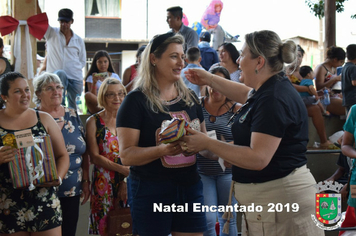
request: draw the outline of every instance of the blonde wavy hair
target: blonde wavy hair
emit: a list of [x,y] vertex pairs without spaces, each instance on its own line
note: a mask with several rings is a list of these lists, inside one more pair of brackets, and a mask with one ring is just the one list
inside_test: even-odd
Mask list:
[[[159,35],[156,35],[151,41],[148,45],[143,52],[141,56],[141,62],[138,68],[138,73],[134,87],[139,89],[146,95],[148,103],[149,108],[154,112],[168,113],[167,107],[160,98],[160,92],[155,74],[155,68],[152,64],[150,60],[150,52],[153,44]],[[182,97],[182,99],[188,107],[194,106],[194,101],[198,103],[200,102],[192,95],[190,91],[186,86],[182,79],[175,82],[175,86],[178,90],[178,94]],[[163,42],[152,52],[156,58],[161,58],[162,54],[168,49],[169,44],[174,43],[184,45],[184,40],[183,36],[179,34],[175,34],[174,36],[168,38]]]

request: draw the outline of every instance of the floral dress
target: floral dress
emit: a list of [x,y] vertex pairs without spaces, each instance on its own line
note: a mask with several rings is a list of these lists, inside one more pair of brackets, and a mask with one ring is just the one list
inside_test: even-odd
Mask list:
[[59,188],[58,196],[61,198],[64,197],[70,197],[77,196],[81,194],[82,168],[81,169],[82,159],[82,155],[86,149],[86,143],[84,139],[84,129],[81,121],[79,116],[75,110],[71,108],[65,107],[64,124],[62,131],[67,151],[69,155],[70,161],[70,166],[68,171],[63,180],[63,184]]
[[[124,176],[114,171],[110,171],[94,164],[91,192],[91,197],[89,223],[89,234],[95,234],[106,235],[106,217],[108,212],[114,208],[113,202],[118,192],[119,182],[123,180]],[[99,153],[103,156],[116,163],[121,164],[119,153],[119,149],[117,136],[113,135],[106,126],[102,118],[98,114],[94,114],[97,129],[96,134],[96,138],[99,149]]]
[[[62,223],[62,218],[60,204],[57,194],[57,188],[55,187],[40,188],[38,187],[31,191],[27,189],[14,189],[12,183],[10,176],[8,164],[4,164],[0,165],[0,234],[9,234],[21,231],[30,232],[36,232],[48,230],[60,226]],[[47,133],[39,118],[37,111],[38,123],[31,128],[33,136],[39,136],[46,135]],[[0,127],[0,136],[15,132],[16,130],[8,130]],[[0,146],[3,146],[2,139],[0,139]]]

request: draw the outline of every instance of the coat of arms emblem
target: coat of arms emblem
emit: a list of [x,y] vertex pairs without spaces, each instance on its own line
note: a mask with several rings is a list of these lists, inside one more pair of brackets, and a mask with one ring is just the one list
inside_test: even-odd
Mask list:
[[319,182],[316,186],[319,192],[315,196],[315,215],[313,214],[311,215],[314,222],[320,228],[324,230],[333,230],[340,227],[344,219],[344,216],[342,216],[341,207],[341,194],[339,193],[343,186],[343,185],[336,182],[327,181],[323,182]]

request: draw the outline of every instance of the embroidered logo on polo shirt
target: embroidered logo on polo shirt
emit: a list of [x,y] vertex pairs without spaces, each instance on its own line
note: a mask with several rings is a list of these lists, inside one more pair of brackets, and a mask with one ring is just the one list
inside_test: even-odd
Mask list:
[[239,123],[243,123],[246,119],[247,116],[251,109],[251,106],[246,112],[246,113],[241,116],[239,120]]

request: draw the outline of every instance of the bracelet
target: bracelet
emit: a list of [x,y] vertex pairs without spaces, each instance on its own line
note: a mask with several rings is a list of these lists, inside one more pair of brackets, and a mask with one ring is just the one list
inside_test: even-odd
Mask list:
[[58,178],[59,182],[59,186],[63,185],[62,184],[62,179],[59,175]]
[[90,181],[87,179],[83,180],[82,179],[82,183],[84,183],[88,182],[90,185]]
[[208,86],[212,87],[214,74],[212,74],[212,76],[210,80],[210,85]]

